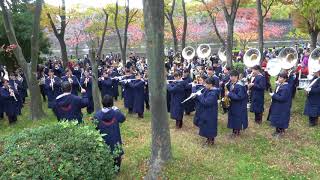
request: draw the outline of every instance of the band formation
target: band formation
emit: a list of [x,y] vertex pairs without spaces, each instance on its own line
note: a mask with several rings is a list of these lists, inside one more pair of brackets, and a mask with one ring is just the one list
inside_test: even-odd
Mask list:
[[[195,126],[199,127],[199,135],[205,137],[208,144],[214,144],[214,140],[217,135],[218,117],[219,106],[228,116],[228,122],[227,127],[232,130],[231,137],[236,137],[248,127],[248,110],[254,114],[256,124],[261,124],[263,119],[267,119],[275,129],[274,137],[281,137],[289,126],[292,102],[297,89],[302,89],[305,93],[306,98],[304,114],[309,117],[310,126],[316,126],[320,112],[320,47],[311,52],[308,48],[288,47],[265,49],[264,53],[256,49],[234,53],[233,59],[234,63],[241,62],[246,66],[242,69],[231,69],[226,66],[227,60],[224,49],[220,49],[217,54],[212,55],[210,45],[200,45],[196,50],[192,47],[185,47],[181,53],[174,53],[172,49],[165,51],[166,58],[165,67],[167,79],[167,108],[171,118],[176,121],[176,129],[183,127],[183,117],[194,112],[193,122]],[[137,114],[137,118],[144,118],[145,109],[149,110],[148,73],[147,59],[131,53],[125,66],[123,66],[118,55],[110,53],[99,61],[99,71],[98,84],[102,98],[103,109],[95,113],[94,118],[99,120],[101,129],[123,122],[125,118],[118,108],[113,106],[113,101],[122,100],[129,114]],[[47,102],[49,108],[53,110],[58,120],[76,120],[82,123],[82,108],[86,108],[87,114],[93,114],[94,108],[92,93],[92,73],[90,60],[86,57],[75,62],[70,62],[67,68],[63,68],[61,60],[51,57],[46,63],[38,65],[38,80],[43,100]],[[28,96],[25,76],[20,69],[8,73],[5,67],[1,67],[0,110],[0,119],[6,114],[10,123],[16,122]],[[271,96],[272,102],[268,111],[264,115],[265,91]],[[120,133],[117,129],[115,140],[110,138],[109,141],[121,142]],[[271,85],[271,77],[275,77],[275,89]],[[260,63],[261,56],[264,57],[262,63]]]

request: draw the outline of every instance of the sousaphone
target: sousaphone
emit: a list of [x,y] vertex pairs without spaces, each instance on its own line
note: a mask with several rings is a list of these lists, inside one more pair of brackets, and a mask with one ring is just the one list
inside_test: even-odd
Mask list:
[[260,64],[261,54],[259,50],[255,48],[250,48],[252,49],[247,50],[245,54],[243,59],[244,63],[247,66],[245,67],[251,68],[255,66],[255,65],[259,65]]
[[294,68],[297,64],[298,56],[298,54],[295,48],[291,47],[286,47],[281,50],[278,56],[278,57],[281,61],[281,68],[287,70]]
[[308,61],[308,68],[309,76],[313,76],[314,74],[315,73],[319,71],[320,69],[320,48],[317,48],[315,49],[311,52],[310,57]]
[[188,46],[184,48],[182,52],[182,57],[187,60],[190,60],[194,58],[195,54],[195,49],[193,47],[189,46]]
[[208,58],[211,54],[211,47],[207,44],[202,44],[198,46],[197,50],[197,54],[199,58],[204,59]]
[[221,63],[226,63],[227,59],[226,55],[226,51],[224,47],[221,47],[218,52],[218,55],[219,59],[223,62]]

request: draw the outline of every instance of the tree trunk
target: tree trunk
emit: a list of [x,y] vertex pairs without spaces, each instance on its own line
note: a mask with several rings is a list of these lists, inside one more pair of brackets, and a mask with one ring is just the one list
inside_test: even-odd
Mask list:
[[311,51],[315,49],[317,44],[317,40],[319,32],[318,30],[316,31],[310,31],[309,33],[311,40],[310,44],[311,46]]
[[106,32],[107,31],[108,21],[109,16],[106,10],[104,8],[103,11],[106,17],[105,18],[105,22],[103,31],[100,44],[99,43],[99,48],[97,53],[97,57],[100,61],[101,57],[102,51],[104,44]]
[[78,54],[79,49],[79,45],[77,44],[75,48],[76,59],[80,58],[79,57],[79,52]]
[[225,42],[220,33],[217,26],[215,18],[216,17],[210,16],[211,18],[211,20],[213,24],[215,32],[219,40],[223,47],[227,47],[226,46]]
[[164,54],[164,1],[162,0],[153,1],[149,0],[143,0],[144,21],[145,27],[146,37],[147,53],[149,73],[149,81],[148,79],[149,87],[149,92],[151,108],[151,114],[152,122],[151,120],[152,134],[152,150],[150,162],[150,168],[146,179],[157,179],[161,170],[163,163],[167,162],[171,157],[171,147],[170,134],[168,120],[168,116],[166,104],[166,91],[164,61],[163,62]]
[[90,59],[89,57],[92,67],[92,74],[93,72],[92,79],[92,93],[94,105],[94,110],[97,111],[102,108],[101,101],[101,94],[98,85],[98,68],[97,59],[95,59],[95,51],[91,49],[89,53],[90,57]]
[[12,24],[12,20],[3,0],[0,0],[0,4],[2,11],[3,19],[6,32],[10,44],[14,44],[17,45],[17,48],[13,50],[15,56],[18,61],[19,66],[21,66],[26,77],[27,82],[30,92],[31,101],[30,110],[30,118],[33,120],[37,120],[43,118],[45,114],[42,107],[42,102],[40,94],[40,90],[36,76],[36,69],[38,60],[39,50],[39,42],[40,22],[40,18],[42,7],[42,0],[38,0],[35,2],[36,6],[34,13],[34,20],[31,41],[31,60],[30,64],[28,64],[22,52],[22,50],[16,38],[14,29]]
[[182,42],[181,52],[185,47],[186,45],[186,41],[187,27],[187,14],[185,4],[185,0],[182,0],[183,14],[184,19],[183,26]]
[[61,51],[63,66],[64,67],[66,68],[68,63],[68,57],[66,44],[64,38],[64,36],[61,36],[57,37],[59,42]]
[[232,68],[233,66],[233,52],[232,54],[233,46],[233,35],[234,27],[234,23],[235,22],[231,21],[227,23],[228,30],[227,34],[226,47],[226,51],[227,63],[227,67],[228,67]]
[[178,40],[176,32],[176,30],[173,19],[172,17],[169,17],[168,21],[169,21],[171,29],[173,41],[175,53],[176,52],[178,51]]
[[264,48],[264,38],[263,34],[264,24],[263,26],[264,22],[264,18],[262,12],[262,4],[261,0],[256,0],[257,7],[258,21],[258,44],[259,50],[261,54],[260,64],[261,64],[264,58],[263,50]]

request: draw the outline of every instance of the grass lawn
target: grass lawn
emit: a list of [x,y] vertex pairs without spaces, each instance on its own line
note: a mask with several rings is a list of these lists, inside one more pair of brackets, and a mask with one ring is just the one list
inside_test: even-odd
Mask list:
[[[290,126],[284,138],[280,139],[274,139],[271,135],[274,131],[265,120],[267,113],[264,114],[264,121],[262,125],[256,125],[253,121],[253,114],[249,112],[249,128],[242,134],[240,138],[234,139],[229,138],[230,130],[226,128],[227,124],[227,116],[219,113],[218,136],[216,139],[216,144],[212,147],[203,146],[205,140],[198,135],[198,129],[194,127],[192,121],[193,116],[184,116],[184,127],[180,130],[176,130],[174,121],[170,120],[170,128],[173,157],[164,170],[163,175],[163,179],[320,179],[320,127],[312,128],[308,127],[308,120],[302,113],[304,108],[305,96],[301,90],[297,95],[293,103]],[[147,170],[147,164],[150,153],[150,145],[151,141],[150,128],[150,112],[146,112],[143,120],[136,119],[136,115],[127,115],[127,121],[121,126],[125,152],[120,174],[117,179],[141,179],[145,174]],[[0,138],[7,135],[18,132],[25,128],[37,127],[46,124],[52,124],[57,123],[51,111],[46,109],[47,115],[46,119],[39,121],[32,121],[28,120],[27,106],[19,118],[17,125],[9,126],[7,120],[0,120]],[[268,112],[270,101],[269,95],[266,94],[266,102],[265,111]],[[122,102],[117,102],[118,107],[123,108]],[[85,115],[86,120],[91,116]]]

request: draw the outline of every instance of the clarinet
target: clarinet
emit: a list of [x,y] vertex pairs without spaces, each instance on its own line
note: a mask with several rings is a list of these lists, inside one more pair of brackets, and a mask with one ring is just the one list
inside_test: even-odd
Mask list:
[[9,92],[11,97],[12,96],[16,102],[17,101],[18,101],[14,92],[11,88],[10,85],[8,85],[7,89]]

